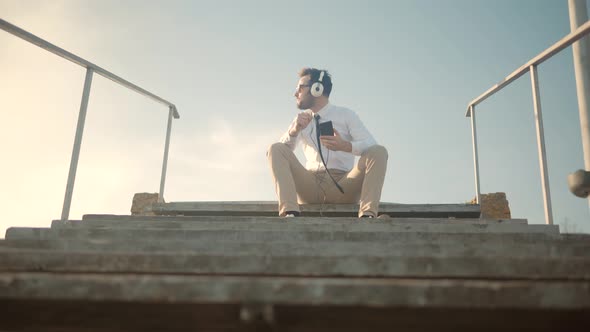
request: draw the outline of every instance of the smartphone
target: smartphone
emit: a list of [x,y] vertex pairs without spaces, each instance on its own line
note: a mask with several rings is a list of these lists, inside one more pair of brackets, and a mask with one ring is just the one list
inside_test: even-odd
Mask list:
[[332,121],[325,121],[327,122],[320,123],[319,126],[319,130],[320,136],[334,136],[334,133]]

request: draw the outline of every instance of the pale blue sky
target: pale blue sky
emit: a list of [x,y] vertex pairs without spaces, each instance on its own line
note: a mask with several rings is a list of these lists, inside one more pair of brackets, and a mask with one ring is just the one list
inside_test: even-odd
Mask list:
[[[275,196],[265,157],[265,149],[284,132],[297,111],[292,94],[300,67],[311,66],[328,69],[333,76],[332,103],[355,109],[379,143],[389,148],[390,160],[381,201],[408,203],[464,203],[475,196],[469,119],[464,117],[467,103],[569,32],[568,8],[565,0],[336,1],[34,1],[0,0],[0,17],[82,57],[177,104],[181,117],[173,125],[165,199],[171,201],[224,200],[275,200]],[[0,144],[4,153],[1,180],[5,187],[0,196],[5,217],[0,223],[0,232],[11,225],[46,226],[60,215],[84,77],[83,69],[0,30],[0,111]],[[166,108],[96,75],[91,94],[71,217],[79,218],[86,213],[128,214],[134,192],[158,192],[167,114]],[[514,218],[528,218],[530,223],[544,222],[530,83],[528,74],[477,108],[482,192],[506,191]],[[555,221],[572,230],[590,232],[589,203],[567,192],[566,174],[583,167],[571,48],[540,66],[539,71]]]

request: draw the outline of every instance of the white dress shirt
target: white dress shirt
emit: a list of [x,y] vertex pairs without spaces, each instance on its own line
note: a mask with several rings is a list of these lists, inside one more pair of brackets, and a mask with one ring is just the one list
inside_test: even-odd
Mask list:
[[[359,156],[370,147],[376,144],[376,141],[366,128],[356,113],[350,109],[328,104],[316,113],[320,116],[319,122],[332,121],[334,129],[340,134],[341,138],[351,143],[352,147],[352,153],[341,151],[334,151],[328,150],[325,146],[321,146],[324,159],[327,165],[328,169],[337,169],[345,171],[349,171],[353,169],[355,156]],[[309,170],[315,171],[325,169],[318,151],[318,146],[315,121],[313,118],[309,125],[305,128],[295,137],[289,136],[289,130],[280,138],[280,142],[284,143],[294,150],[299,141],[302,143],[306,162],[305,167]],[[312,115],[312,110],[306,110]],[[293,122],[296,122],[297,118],[296,116]]]

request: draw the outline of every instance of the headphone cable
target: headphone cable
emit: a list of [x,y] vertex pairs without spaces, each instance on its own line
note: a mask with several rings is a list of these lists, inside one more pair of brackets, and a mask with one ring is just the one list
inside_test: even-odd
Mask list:
[[316,133],[318,149],[321,159],[327,173],[341,193],[344,194],[344,192],[342,188],[333,177],[329,171],[329,170],[324,159],[321,147],[320,138],[319,124],[319,120],[320,116],[316,114],[314,116],[316,127]]

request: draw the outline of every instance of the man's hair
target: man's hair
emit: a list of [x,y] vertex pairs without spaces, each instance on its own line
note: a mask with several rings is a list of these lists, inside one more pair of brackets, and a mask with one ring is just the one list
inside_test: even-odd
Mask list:
[[330,75],[327,70],[322,70],[319,69],[306,67],[301,69],[299,73],[299,77],[303,77],[309,75],[310,75],[310,83],[312,84],[318,82],[321,72],[323,71],[324,75],[321,82],[324,86],[323,95],[329,97],[332,89],[332,79]]

